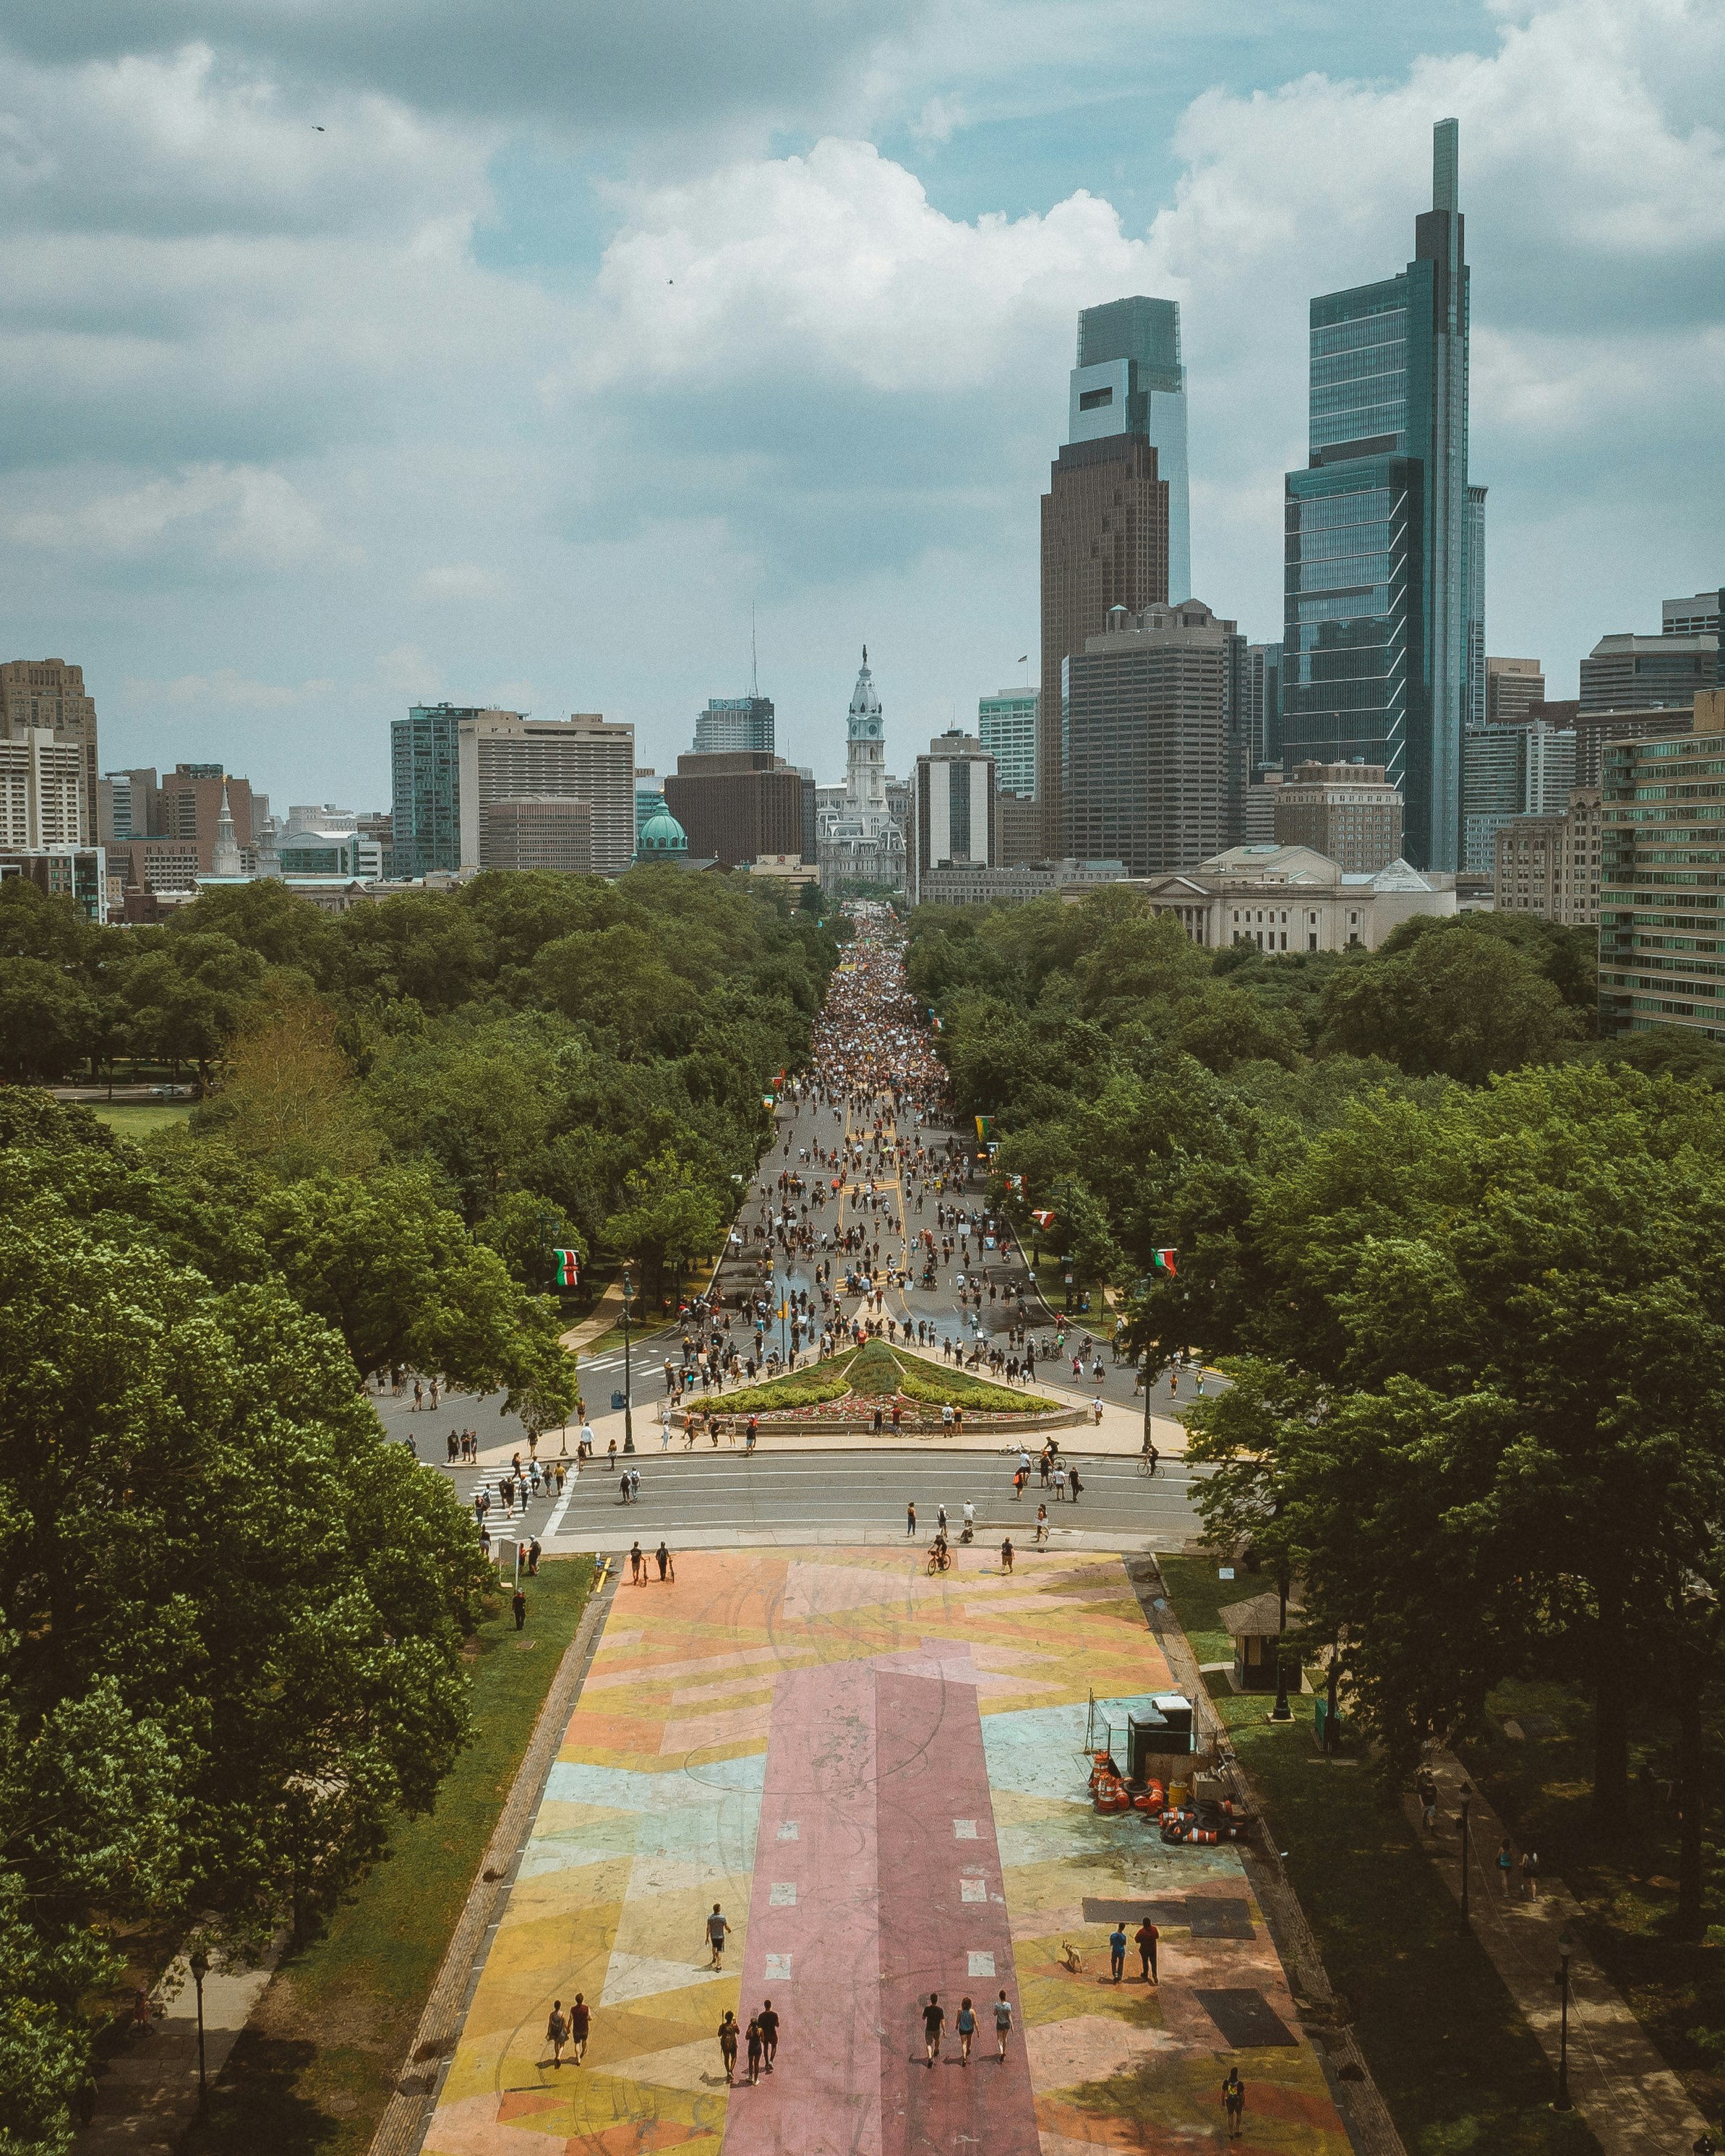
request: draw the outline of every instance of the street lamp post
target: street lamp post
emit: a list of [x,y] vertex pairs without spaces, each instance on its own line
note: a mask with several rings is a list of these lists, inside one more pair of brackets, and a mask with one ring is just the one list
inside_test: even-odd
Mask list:
[[1461,1865],[1461,1912],[1465,1926],[1469,1922],[1470,1888],[1469,1812],[1472,1793],[1470,1787],[1464,1783],[1460,1794]]
[[196,1989],[198,2035],[198,2106],[200,2114],[207,2110],[208,2094],[207,2088],[203,2003],[203,1984],[208,1968],[208,1958],[200,1944],[193,1949],[188,1964]]
[[632,1428],[632,1371],[630,1332],[631,1299],[632,1286],[629,1265],[626,1262],[622,1268],[623,1293],[623,1321],[624,1357],[624,1399],[625,1433],[624,1451],[627,1454],[635,1451]]
[[1277,1686],[1276,1701],[1269,1718],[1272,1722],[1286,1723],[1293,1719],[1289,1699],[1284,1645],[1288,1588],[1288,1575],[1285,1567],[1278,1571],[1279,1619],[1277,1640]]
[[1568,2087],[1567,2059],[1568,2007],[1570,1993],[1570,1964],[1576,1942],[1566,1924],[1558,1936],[1559,1968],[1555,1979],[1560,1989],[1560,2046],[1556,2092],[1553,2108],[1562,2112],[1574,2109]]

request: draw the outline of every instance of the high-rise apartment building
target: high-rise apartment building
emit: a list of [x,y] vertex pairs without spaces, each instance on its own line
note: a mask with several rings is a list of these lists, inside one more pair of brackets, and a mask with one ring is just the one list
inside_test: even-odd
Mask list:
[[704,711],[697,715],[694,743],[696,754],[732,753],[773,754],[775,750],[775,714],[773,701],[757,694],[742,697],[710,699]]
[[1722,804],[1725,804],[1725,690],[1697,693],[1685,733],[1666,738],[1641,737],[1605,745],[1603,759],[1599,948],[1599,1031],[1606,1038],[1674,1024],[1725,1039],[1725,886],[1719,884]]
[[996,762],[980,739],[955,727],[932,739],[928,753],[917,757],[912,778],[906,851],[909,896],[912,906],[922,902],[931,871],[993,867],[998,862],[995,822]]
[[978,737],[983,748],[993,757],[998,789],[1021,796],[1034,796],[1036,789],[1036,742],[1039,696],[1034,690],[1005,690],[979,698]]
[[1486,653],[1485,603],[1486,599],[1486,487],[1470,484],[1467,488],[1467,539],[1466,542],[1467,626],[1466,675],[1463,701],[1464,725],[1485,723],[1486,714],[1488,660]]
[[85,767],[82,743],[58,737],[51,727],[24,726],[0,740],[0,847],[34,851],[49,847],[78,847],[88,843],[84,818]]
[[1312,300],[1309,467],[1287,475],[1281,747],[1285,762],[1363,760],[1383,766],[1405,799],[1407,855],[1419,866],[1453,870],[1461,849],[1461,741],[1466,707],[1469,621],[1483,618],[1483,597],[1471,600],[1468,442],[1469,280],[1458,195],[1458,123],[1446,119],[1435,128],[1432,208],[1415,219],[1415,256],[1398,276]]
[[1579,742],[1576,731],[1530,717],[1517,724],[1504,722],[1466,729],[1463,746],[1463,869],[1471,875],[1493,874],[1497,831],[1514,819],[1528,815],[1561,816],[1571,789],[1578,783]]
[[1063,856],[1121,860],[1132,875],[1155,875],[1217,854],[1231,840],[1237,824],[1244,776],[1240,694],[1245,645],[1234,622],[1219,619],[1200,601],[1112,611],[1106,627],[1063,663],[1060,710]]
[[1600,882],[1602,810],[1599,788],[1571,789],[1567,803],[1560,811],[1515,818],[1496,833],[1492,906],[1497,912],[1527,914],[1564,926],[1589,928],[1598,927]]
[[98,779],[96,795],[96,836],[104,845],[162,834],[158,773],[152,767],[106,773]]
[[1538,660],[1490,656],[1485,660],[1485,708],[1482,716],[1470,720],[1471,724],[1507,725],[1524,721],[1532,705],[1545,701],[1546,685],[1542,663]]
[[463,717],[457,728],[459,865],[487,868],[484,838],[486,807],[506,799],[545,797],[586,802],[590,808],[592,871],[605,877],[623,875],[636,854],[634,732],[632,723],[607,721],[599,714],[576,713],[563,720],[540,720],[514,712],[485,711]]
[[397,878],[416,879],[434,872],[486,867],[485,809],[496,802],[534,797],[585,801],[591,807],[591,858],[593,871],[610,876],[624,873],[634,855],[636,824],[634,728],[589,713],[544,721],[501,709],[444,705],[412,707],[406,719],[392,722],[392,870]]
[[94,839],[98,825],[98,732],[95,705],[85,687],[81,668],[55,659],[0,663],[0,740],[11,739],[29,728],[50,730],[58,740],[76,743],[80,751],[81,818],[85,836]]
[[1122,606],[1132,613],[1190,592],[1189,519],[1186,471],[1184,369],[1180,364],[1178,303],[1137,296],[1081,312],[1076,367],[1070,377],[1068,438],[1050,468],[1050,485],[1041,503],[1041,625],[1036,795],[1041,807],[1045,853],[1055,855],[1063,824],[1059,793],[1063,762],[1061,666],[1106,626],[1111,610]]
[[592,867],[592,808],[588,802],[546,795],[503,798],[486,803],[481,809],[480,851],[487,867],[501,870],[545,870],[569,874],[588,874]]
[[1383,767],[1352,763],[1327,766],[1307,764],[1296,767],[1274,791],[1273,839],[1277,845],[1305,847],[1335,862],[1345,873],[1373,875],[1401,857],[1404,802],[1395,788],[1387,783]]

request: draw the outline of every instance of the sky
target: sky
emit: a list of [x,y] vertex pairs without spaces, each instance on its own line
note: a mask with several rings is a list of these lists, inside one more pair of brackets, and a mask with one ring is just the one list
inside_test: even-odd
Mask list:
[[1471,476],[1487,494],[1487,650],[1543,660],[1552,696],[1574,694],[1578,659],[1605,632],[1658,629],[1660,600],[1725,582],[1725,8],[1713,0],[0,0],[0,655],[78,660],[98,704],[105,767],[222,760],[273,800],[388,807],[389,721],[420,700],[603,713],[636,724],[639,762],[672,768],[705,700],[749,688],[751,618],[783,754],[836,778],[860,646],[870,646],[895,768],[1023,670],[1038,638],[1038,501],[1064,429],[1077,310],[1132,292],[1178,299],[1188,367],[1195,593],[1257,640],[1280,635],[1282,473],[1305,460],[1307,299],[1399,270],[1430,194],[1431,123],[1456,116],[1473,298]]

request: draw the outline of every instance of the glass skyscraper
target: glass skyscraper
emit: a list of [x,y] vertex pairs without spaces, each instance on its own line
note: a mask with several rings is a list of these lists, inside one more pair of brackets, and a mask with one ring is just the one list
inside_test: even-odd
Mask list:
[[1469,689],[1470,624],[1476,619],[1483,655],[1483,581],[1469,575],[1470,534],[1483,530],[1483,489],[1470,490],[1467,478],[1468,280],[1457,184],[1458,123],[1446,119],[1435,127],[1433,208],[1415,218],[1415,256],[1396,277],[1311,301],[1309,465],[1286,476],[1285,623],[1281,681],[1281,745],[1285,760],[1379,763],[1405,796],[1405,850],[1415,866],[1454,870],[1461,850],[1461,748]]
[[1036,690],[1004,689],[993,696],[983,696],[978,701],[978,736],[983,747],[994,757],[998,790],[1028,798],[1035,795],[1038,694]]
[[435,870],[454,870],[460,865],[459,729],[461,720],[479,716],[475,710],[444,705],[411,707],[407,719],[392,721],[392,863],[397,877],[417,878]]
[[697,715],[694,745],[695,753],[742,752],[773,754],[775,750],[775,711],[772,700],[753,694],[747,696],[710,699],[704,711]]
[[1176,603],[1192,595],[1185,368],[1180,360],[1178,302],[1137,295],[1081,311],[1076,366],[1070,378],[1068,443],[1072,444],[1115,435],[1137,434],[1147,439],[1157,450],[1158,472],[1168,488],[1168,598]]

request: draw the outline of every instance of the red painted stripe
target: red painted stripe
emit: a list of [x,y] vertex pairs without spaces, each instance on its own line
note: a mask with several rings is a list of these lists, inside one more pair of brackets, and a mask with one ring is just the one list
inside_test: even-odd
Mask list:
[[[1004,2066],[996,2060],[993,2005],[1003,1986],[1018,2015],[1019,2002],[974,1680],[963,1681],[952,1642],[925,1642],[942,1674],[879,1673],[876,1679],[882,2131],[886,2156],[1039,2156],[1040,2143],[1022,2025],[1014,2025]],[[933,1989],[947,2012],[942,2057],[932,2070],[924,2063],[922,2006]],[[969,2066],[960,2066],[957,2019],[962,1998],[968,1993],[979,2023]],[[967,1876],[984,1881],[988,1900],[963,1902],[961,1882]],[[992,1953],[995,1974],[970,1974],[970,1953]],[[974,1822],[975,1839],[959,1839],[954,1821]]]
[[[742,1976],[741,2026],[769,1995],[782,2020],[776,2071],[747,2087],[746,2048],[739,2048],[738,2084],[728,2100],[724,2156],[884,2156],[881,2138],[875,1790],[875,1671],[860,1661],[787,1671],[776,1685]],[[768,1976],[768,1956],[790,1956],[790,1977]],[[773,1903],[774,1883],[796,1887],[793,1907]],[[796,1839],[781,1839],[780,1827],[794,1822]]]

